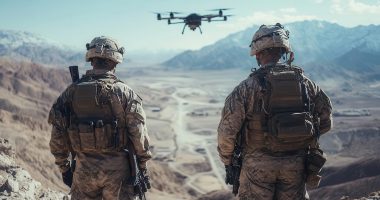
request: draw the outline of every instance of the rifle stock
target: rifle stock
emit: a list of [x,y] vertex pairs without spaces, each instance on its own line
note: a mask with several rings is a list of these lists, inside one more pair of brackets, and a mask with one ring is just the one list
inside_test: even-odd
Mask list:
[[138,196],[140,200],[146,199],[145,194],[147,190],[151,188],[149,176],[145,175],[143,170],[138,166],[139,163],[133,144],[130,139],[128,139],[126,152],[127,151],[128,152],[128,156],[130,169],[130,176],[127,181],[129,185],[133,185],[134,187],[134,194]]
[[231,184],[232,186],[232,192],[235,196],[239,193],[238,192],[240,185],[240,180],[239,182],[242,165],[242,154],[243,146],[244,134],[245,122],[244,122],[240,131],[238,134],[235,144],[232,159],[232,161],[229,167],[232,169],[228,172],[231,173],[226,176],[231,178],[231,181],[227,182],[227,184]]
[[239,181],[241,170],[242,163],[241,146],[237,144],[235,144],[234,152],[231,165],[232,180],[232,184],[233,188],[232,192],[235,196],[238,194],[238,190],[240,186],[240,181]]
[[77,82],[79,79],[79,71],[78,66],[69,66],[69,69],[71,77],[73,83]]

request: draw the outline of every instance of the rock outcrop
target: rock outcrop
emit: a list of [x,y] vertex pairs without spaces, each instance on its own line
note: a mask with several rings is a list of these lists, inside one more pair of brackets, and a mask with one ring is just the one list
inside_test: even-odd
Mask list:
[[55,191],[48,188],[43,188],[41,183],[33,179],[28,172],[16,164],[15,159],[15,152],[11,145],[7,139],[0,138],[0,199],[69,199],[66,195],[60,192]]
[[372,192],[372,193],[367,196],[369,197],[355,198],[356,199],[351,198],[348,196],[344,196],[339,200],[379,200],[380,198],[380,191],[376,192]]

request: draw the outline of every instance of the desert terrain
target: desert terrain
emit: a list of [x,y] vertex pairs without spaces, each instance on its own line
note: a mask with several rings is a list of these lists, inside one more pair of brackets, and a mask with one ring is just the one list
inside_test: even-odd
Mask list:
[[[249,75],[250,70],[190,71],[169,71],[154,67],[152,68],[131,68],[125,70],[135,76],[125,75],[125,79],[144,99],[148,120],[148,125],[154,146],[155,161],[168,162],[170,168],[186,177],[184,184],[199,194],[209,194],[216,190],[230,190],[224,183],[224,168],[219,159],[216,149],[216,132],[225,98],[237,84]],[[364,196],[370,192],[379,190],[379,182],[378,159],[380,136],[379,124],[380,116],[380,95],[378,84],[368,87],[357,85],[348,89],[344,86],[334,85],[321,81],[320,85],[330,96],[334,106],[334,129],[321,137],[321,144],[328,157],[326,167],[322,174],[327,178],[322,181],[320,188],[310,192],[311,197],[317,199],[338,199],[343,196],[357,197]],[[357,163],[365,163],[361,165],[362,172],[350,178],[346,179],[347,174],[338,172],[346,168],[355,171]],[[125,72],[121,69],[120,73],[123,77]],[[359,187],[360,189],[352,191],[353,187]],[[141,76],[137,76],[140,72]]]
[[[231,70],[219,72],[213,72],[195,71],[193,72],[160,70],[162,69],[154,67],[152,68],[132,68],[122,69],[118,72],[128,84],[138,92],[142,97],[144,101],[144,106],[148,119],[148,129],[152,142],[155,162],[162,162],[167,163],[171,170],[175,171],[186,177],[184,185],[194,192],[196,196],[217,190],[228,189],[224,183],[224,167],[219,160],[216,149],[216,131],[225,97],[232,90],[234,86],[240,82],[245,75],[242,71],[238,71]],[[141,76],[137,76],[140,72]],[[134,75],[129,75],[129,72]]]
[[[220,161],[216,150],[217,140],[217,128],[225,98],[233,88],[248,76],[251,71],[242,69],[210,70],[167,70],[164,66],[142,67],[138,65],[129,64],[117,68],[117,75],[138,93],[143,99],[154,158],[149,164],[153,189],[148,194],[148,199],[233,199],[229,188],[224,183],[224,166]],[[333,130],[321,137],[321,143],[328,156],[328,162],[323,173],[326,178],[322,181],[320,188],[310,193],[312,199],[338,199],[343,196],[355,198],[365,196],[380,189],[379,154],[378,146],[380,139],[379,125],[380,115],[380,94],[379,85],[363,88],[363,84],[348,88],[332,86],[326,82],[321,82],[322,86],[332,98],[335,113]],[[49,151],[50,127],[46,121],[49,109],[55,99],[70,81],[68,69],[52,69],[26,62],[16,61],[2,58],[0,64],[0,137],[8,139],[16,150],[16,162],[30,173],[33,178],[42,183],[42,185],[68,194],[68,189],[62,182],[57,168]],[[349,170],[358,168],[362,169],[359,174]],[[352,174],[347,178],[347,173]]]

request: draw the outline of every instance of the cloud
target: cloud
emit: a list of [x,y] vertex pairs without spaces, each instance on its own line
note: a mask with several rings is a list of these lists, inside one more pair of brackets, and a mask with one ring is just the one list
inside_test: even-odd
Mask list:
[[297,11],[297,9],[295,8],[284,8],[280,9],[280,12],[285,13],[296,13]]
[[324,2],[324,0],[314,0],[315,3],[320,4]]
[[319,18],[314,15],[308,15],[300,14],[297,10],[296,8],[285,8],[275,11],[265,11],[267,12],[262,11],[254,12],[252,15],[241,17],[234,19],[233,23],[223,24],[219,24],[219,27],[226,28],[228,28],[232,30],[240,30],[251,26],[255,24],[257,25],[266,24],[274,24],[278,22],[283,24],[298,21],[318,19]]
[[343,13],[348,14],[346,13],[366,14],[380,14],[380,1],[376,4],[368,4],[361,2],[357,0],[347,0],[343,2],[342,0],[331,0],[331,9],[330,9],[332,13],[343,14]]
[[352,11],[356,13],[363,13],[376,14],[380,14],[380,2],[374,5],[366,4],[365,3],[354,0],[349,0],[348,5],[347,5],[350,11]]
[[330,9],[332,13],[342,14],[344,9],[343,10],[343,6],[341,0],[332,0],[331,7],[331,9]]

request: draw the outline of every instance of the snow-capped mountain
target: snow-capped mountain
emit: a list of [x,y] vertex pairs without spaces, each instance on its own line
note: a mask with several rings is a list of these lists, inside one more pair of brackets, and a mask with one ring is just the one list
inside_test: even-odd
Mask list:
[[[369,73],[380,81],[380,26],[371,25],[367,26],[359,26],[351,28],[347,28],[331,22],[313,20],[313,21],[296,22],[284,25],[290,32],[290,38],[293,50],[296,55],[295,64],[303,66],[304,68],[320,78],[327,76],[332,72],[343,71],[348,74],[360,72]],[[230,35],[225,38],[220,40],[213,44],[196,51],[186,51],[163,63],[170,68],[199,69],[251,68],[255,66],[256,62],[255,58],[249,56],[249,45],[253,35],[259,26],[254,26],[244,30]],[[315,69],[316,65],[319,68]]]
[[51,65],[52,66],[65,66],[71,64],[76,64],[83,63],[84,57],[83,53],[78,52],[72,49],[57,42],[49,40],[32,33],[22,31],[0,30],[0,56],[7,56],[18,59],[24,59],[29,60],[33,62]]

